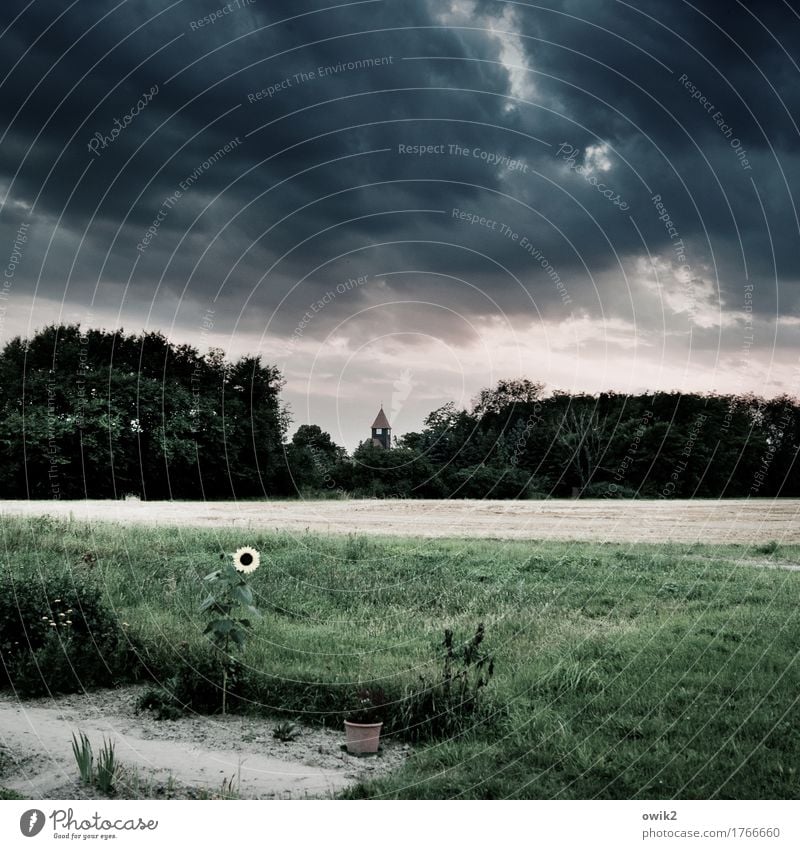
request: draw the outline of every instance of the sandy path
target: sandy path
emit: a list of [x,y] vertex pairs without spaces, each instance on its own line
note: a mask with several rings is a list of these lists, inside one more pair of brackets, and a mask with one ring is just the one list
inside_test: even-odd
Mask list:
[[219,792],[224,780],[230,780],[243,798],[283,798],[328,797],[359,779],[397,767],[407,755],[406,748],[389,742],[380,758],[354,758],[341,751],[344,735],[331,730],[303,728],[299,740],[284,744],[272,738],[273,721],[246,717],[198,717],[159,722],[147,715],[136,715],[133,709],[137,690],[131,688],[52,700],[36,700],[20,703],[9,698],[0,699],[0,744],[18,763],[0,779],[0,784],[31,798],[69,798],[82,790],[77,783],[77,767],[71,748],[72,732],[82,731],[89,737],[96,757],[104,738],[114,741],[117,758],[126,767],[137,767],[143,779],[164,787],[170,778],[182,786]]
[[562,540],[624,542],[705,542],[722,543],[800,542],[800,499],[643,501],[597,500],[497,501],[407,500],[291,501],[254,502],[21,501],[0,501],[0,514],[33,516],[46,514],[79,520],[192,527],[241,527],[257,529],[279,529],[292,532],[357,533],[403,536]]

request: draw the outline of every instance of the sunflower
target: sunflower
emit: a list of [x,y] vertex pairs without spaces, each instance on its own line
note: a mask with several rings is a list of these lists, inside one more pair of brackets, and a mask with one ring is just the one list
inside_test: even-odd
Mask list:
[[256,549],[249,547],[241,547],[233,554],[233,564],[235,569],[242,573],[248,574],[254,571],[258,568],[260,561],[260,554]]

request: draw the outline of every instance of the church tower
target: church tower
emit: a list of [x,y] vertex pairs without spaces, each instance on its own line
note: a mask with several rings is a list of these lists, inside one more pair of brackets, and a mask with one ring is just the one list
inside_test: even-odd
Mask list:
[[376,447],[387,449],[391,449],[391,426],[385,414],[382,406],[372,425],[371,432],[371,444]]

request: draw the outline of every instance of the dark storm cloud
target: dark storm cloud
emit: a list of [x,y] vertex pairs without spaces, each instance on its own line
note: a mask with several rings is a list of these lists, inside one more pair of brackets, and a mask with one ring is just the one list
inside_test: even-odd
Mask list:
[[[695,272],[712,278],[725,310],[740,311],[745,276],[758,286],[752,309],[765,315],[797,309],[798,229],[792,194],[798,176],[796,55],[800,32],[798,18],[782,3],[720,4],[559,2],[533,8],[524,3],[365,2],[325,10],[321,3],[255,2],[198,25],[226,4],[217,2],[77,4],[54,24],[62,9],[36,1],[2,37],[3,115],[0,182],[16,204],[36,204],[37,232],[47,241],[60,215],[59,234],[42,267],[43,245],[31,249],[29,267],[47,294],[71,297],[88,299],[99,277],[119,289],[132,274],[131,293],[151,300],[161,277],[160,296],[181,294],[204,309],[219,290],[248,326],[286,335],[313,301],[348,276],[387,274],[382,287],[361,288],[331,302],[309,332],[321,334],[374,297],[428,299],[480,318],[493,311],[563,317],[567,311],[554,277],[564,282],[577,312],[629,317],[632,308],[624,281],[636,256],[674,257],[674,243],[650,197],[660,193]],[[628,208],[613,204],[556,153],[563,142],[577,149],[576,164],[586,165],[585,147],[605,144],[608,169],[593,172]],[[95,135],[108,136],[154,85],[159,90],[115,138],[93,155],[86,146]],[[511,227],[519,238],[453,216],[453,208]],[[0,222],[5,243],[12,241],[20,208],[8,205]],[[422,156],[399,154],[398,145],[438,145],[442,151]],[[516,163],[513,170],[473,154],[475,150]],[[349,69],[340,63],[382,58],[375,67]],[[8,24],[24,4],[11,2],[1,13]],[[515,56],[532,72],[515,71]],[[420,325],[436,324],[421,310]]]
[[[694,4],[572,2],[563,8],[571,14],[519,12],[523,30],[527,22],[545,32],[551,44],[533,40],[523,42],[531,64],[563,81],[553,86],[568,115],[580,115],[589,133],[576,135],[576,144],[593,143],[592,134],[603,139],[630,162],[652,189],[670,200],[670,209],[683,234],[708,261],[714,255],[726,273],[734,267],[741,278],[746,270],[756,279],[773,279],[772,248],[785,286],[783,302],[797,306],[798,257],[791,245],[798,231],[792,191],[797,184],[796,122],[799,89],[788,82],[798,74],[793,58],[800,35],[800,21],[784,3],[719,4],[710,2]],[[659,245],[658,224],[642,214],[643,198],[634,216],[651,244]],[[617,176],[624,191],[635,192],[637,180],[625,169]],[[775,292],[758,300],[757,308],[773,312],[778,299]],[[629,243],[620,227],[616,243],[624,249]],[[727,273],[720,282],[724,291],[733,283]]]

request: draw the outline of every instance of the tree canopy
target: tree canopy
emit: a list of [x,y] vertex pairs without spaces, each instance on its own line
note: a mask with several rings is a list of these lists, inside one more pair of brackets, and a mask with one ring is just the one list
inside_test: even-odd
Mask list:
[[232,364],[218,350],[202,355],[192,346],[171,344],[161,333],[132,334],[82,329],[76,325],[46,327],[27,342],[17,337],[6,344],[0,356],[0,491],[5,498],[107,498],[133,494],[146,499],[247,497],[273,493],[283,476],[283,442],[289,421],[278,400],[283,380],[275,367],[263,365],[258,357],[244,357]]
[[365,441],[350,455],[316,424],[302,424],[288,441],[289,413],[279,398],[284,382],[277,368],[248,356],[231,363],[218,348],[203,354],[191,346],[171,343],[160,333],[128,334],[69,325],[45,327],[29,340],[11,339],[0,353],[0,498],[113,498],[133,494],[145,499],[215,499],[286,496],[426,497],[430,498],[649,497],[653,498],[800,496],[800,407],[796,398],[659,392],[634,395],[546,393],[544,385],[522,377],[481,390],[468,410],[447,402],[426,416],[421,431],[403,434],[389,451]]

